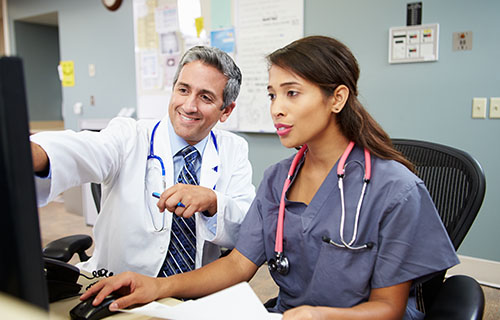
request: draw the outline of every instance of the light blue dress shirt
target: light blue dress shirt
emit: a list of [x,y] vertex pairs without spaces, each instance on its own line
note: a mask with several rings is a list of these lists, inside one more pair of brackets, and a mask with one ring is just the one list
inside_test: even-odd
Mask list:
[[[181,150],[189,144],[182,138],[177,135],[172,125],[170,119],[168,122],[168,126],[170,141],[171,150],[173,157],[174,172],[173,179],[174,179],[173,184],[177,184],[177,179],[183,167],[185,162],[182,156],[177,154]],[[205,149],[210,135],[208,135],[194,146],[200,154],[200,161],[195,162],[195,166],[196,176],[198,177],[198,181],[200,180],[200,176],[201,166],[203,154]],[[214,235],[216,234],[217,220],[216,214],[211,217],[205,216],[204,218],[208,220],[207,223],[208,228]]]
[[[184,160],[182,156],[177,154],[177,153],[189,144],[183,139],[176,134],[170,121],[168,121],[168,129],[169,133],[171,150],[173,157],[174,172],[173,179],[174,179],[173,184],[177,184],[177,179],[184,165]],[[200,177],[201,165],[201,159],[208,141],[209,135],[202,140],[194,146],[200,154],[200,161],[195,162],[195,167],[196,175],[199,181]]]

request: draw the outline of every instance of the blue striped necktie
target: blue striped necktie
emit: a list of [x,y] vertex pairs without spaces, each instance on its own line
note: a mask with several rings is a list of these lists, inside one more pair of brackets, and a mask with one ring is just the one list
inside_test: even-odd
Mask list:
[[[167,255],[158,276],[163,277],[185,272],[193,270],[195,266],[196,246],[196,230],[195,215],[186,219],[173,214],[171,232],[171,237]],[[177,153],[183,157],[185,163],[178,177],[177,182],[179,183],[197,185],[199,184],[195,169],[195,163],[201,158],[198,152],[193,146],[189,145]]]

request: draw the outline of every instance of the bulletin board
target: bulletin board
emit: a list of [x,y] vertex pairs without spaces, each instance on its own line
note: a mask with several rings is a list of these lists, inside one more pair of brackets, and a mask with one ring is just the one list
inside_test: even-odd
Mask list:
[[[189,10],[182,10],[177,0],[133,0],[137,94],[137,115],[138,119],[161,118],[167,111],[172,89],[172,80],[182,54],[191,47],[197,45],[212,45],[225,51],[235,59],[243,74],[243,82],[233,113],[225,123],[218,123],[217,127],[232,131],[253,132],[275,132],[270,115],[267,88],[268,78],[266,56],[273,51],[303,37],[304,23],[304,0],[182,0],[182,6],[189,6]],[[192,13],[199,9],[199,17],[186,17],[185,12]],[[192,30],[186,30],[186,21],[188,26],[192,26]]]
[[136,74],[137,102],[137,118],[142,119],[157,119],[162,117],[166,114],[172,90],[172,83],[180,58],[187,48],[197,45],[209,45],[205,32],[198,37],[196,32],[197,28],[195,18],[190,19],[187,30],[184,17],[186,13],[197,17],[201,16],[200,0],[182,0],[182,4],[188,7],[181,11],[176,0],[133,0],[134,33]]

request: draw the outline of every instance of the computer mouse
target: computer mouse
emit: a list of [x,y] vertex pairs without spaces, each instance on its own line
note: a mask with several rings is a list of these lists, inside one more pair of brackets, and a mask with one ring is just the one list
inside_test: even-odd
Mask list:
[[113,294],[107,296],[99,305],[95,306],[92,305],[92,301],[94,300],[95,296],[81,302],[72,309],[70,311],[70,315],[71,319],[76,320],[95,320],[103,318],[111,315],[117,313],[117,311],[113,312],[109,310],[109,305],[115,300],[121,296],[115,293],[111,293]]

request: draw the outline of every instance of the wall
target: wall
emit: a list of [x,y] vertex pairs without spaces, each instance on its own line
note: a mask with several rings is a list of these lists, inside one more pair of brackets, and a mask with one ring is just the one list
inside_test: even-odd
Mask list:
[[[471,1],[459,0],[423,1],[423,23],[440,23],[440,43],[439,62],[393,65],[388,65],[388,29],[393,26],[404,26],[406,22],[406,3],[411,1],[390,0],[380,1],[305,0],[305,35],[321,34],[335,37],[347,44],[358,58],[361,69],[359,88],[361,99],[369,111],[384,127],[392,137],[422,139],[450,145],[467,151],[476,157],[484,169],[487,179],[486,197],[479,215],[459,251],[463,255],[500,261],[500,252],[496,244],[500,242],[498,227],[500,222],[500,172],[498,165],[500,158],[500,119],[471,119],[471,105],[473,97],[500,97],[500,66],[498,62],[500,21],[497,16],[500,11],[500,2],[493,0]],[[471,51],[452,51],[452,32],[473,31],[473,46]]]
[[[132,8],[132,0],[124,1],[120,9],[114,12],[106,10],[100,1],[56,0],[37,1],[33,0],[7,0],[7,6],[9,21],[9,30],[13,54],[17,53],[14,41],[16,32],[13,20],[54,12],[58,13],[59,26],[60,60],[73,60],[75,64],[75,87],[63,87],[62,91],[63,105],[63,116],[66,128],[78,129],[78,121],[82,119],[105,118],[112,118],[124,107],[136,107],[134,46]],[[80,116],[73,113],[73,105],[78,102],[83,103],[83,112]],[[96,77],[89,77],[88,64],[94,64],[96,69]],[[95,106],[90,105],[90,96],[95,98]]]
[[60,60],[59,53],[58,27],[22,22],[15,22],[17,54],[23,59],[29,116],[30,121],[47,121],[62,120],[62,96],[60,83],[57,68]]
[[[500,9],[500,2],[493,0],[471,1],[459,0],[423,1],[423,23],[440,23],[440,44],[439,61],[425,63],[388,65],[388,32],[390,27],[406,25],[406,4],[412,1],[391,0],[381,1],[360,0],[356,1],[334,0],[305,0],[305,35],[325,35],[335,37],[348,45],[357,58],[361,69],[359,84],[360,99],[368,110],[392,137],[426,140],[449,145],[467,151],[476,157],[483,167],[487,181],[486,196],[476,221],[459,250],[459,254],[485,259],[500,261],[500,251],[495,244],[500,243],[500,235],[497,230],[500,222],[500,171],[497,166],[500,161],[500,119],[471,119],[472,97],[500,97],[500,66],[498,62],[500,21],[496,17]],[[250,143],[250,159],[255,167],[254,181],[259,182],[266,166],[292,152],[281,147],[277,136],[247,133],[242,134]],[[471,51],[452,51],[452,32],[473,31],[473,47]]]
[[[392,137],[422,139],[450,145],[467,151],[474,155],[482,165],[487,176],[487,191],[483,206],[476,221],[459,252],[464,255],[500,261],[500,252],[496,245],[500,240],[500,233],[496,231],[500,223],[500,173],[498,169],[500,146],[497,140],[500,136],[500,119],[471,119],[471,102],[473,97],[500,97],[500,66],[498,62],[500,21],[496,16],[500,10],[500,2],[493,0],[470,1],[456,0],[423,1],[423,23],[440,23],[440,56],[437,62],[395,65],[388,65],[388,29],[393,26],[403,26],[406,22],[406,3],[411,1],[391,0],[381,1],[305,0],[305,35],[320,34],[336,37],[347,44],[357,57],[362,71],[359,85],[360,99]],[[90,94],[96,94],[96,108],[86,106],[82,117],[111,117],[122,107],[135,105],[135,93],[132,14],[131,0],[125,2],[118,12],[112,13],[104,11],[99,1],[89,3],[73,0],[48,0],[41,2],[33,0],[9,0],[9,19],[58,10],[62,60],[75,60],[77,86],[63,89],[66,127],[75,128],[77,117],[70,113],[73,102],[80,101],[87,105]],[[254,182],[258,184],[265,168],[293,151],[284,149],[274,135],[241,133],[250,143],[250,158],[254,166]],[[451,48],[452,32],[473,31],[473,51],[453,52]],[[96,63],[97,77],[90,79],[87,75],[87,63]]]

